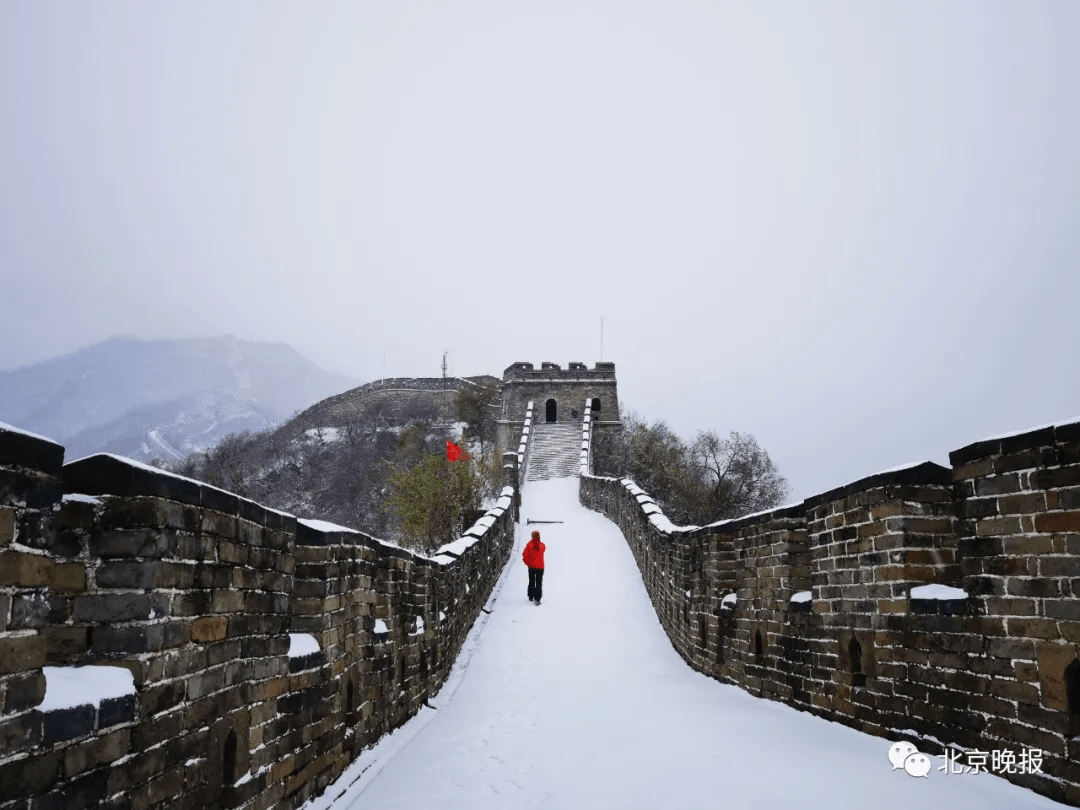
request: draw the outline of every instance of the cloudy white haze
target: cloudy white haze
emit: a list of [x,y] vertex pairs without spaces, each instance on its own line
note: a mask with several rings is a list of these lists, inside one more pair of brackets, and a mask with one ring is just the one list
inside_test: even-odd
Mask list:
[[287,342],[331,371],[369,380],[386,374],[436,376],[445,349],[456,374],[498,373],[515,360],[593,363],[602,357],[616,363],[625,405],[690,437],[698,428],[754,433],[802,498],[904,461],[946,460],[948,451],[985,436],[1080,414],[1076,335],[1080,279],[1080,2],[803,2],[781,3],[154,3],[5,3],[0,14],[0,265],[3,272],[0,369],[21,366],[122,333],[147,338],[218,335]]

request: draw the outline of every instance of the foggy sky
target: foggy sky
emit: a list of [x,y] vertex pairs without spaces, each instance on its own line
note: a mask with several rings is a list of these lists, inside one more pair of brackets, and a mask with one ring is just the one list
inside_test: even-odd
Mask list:
[[456,374],[499,373],[514,361],[594,362],[602,357],[616,363],[622,401],[649,419],[662,418],[688,439],[700,428],[749,431],[768,449],[799,499],[900,463],[925,459],[946,463],[948,451],[985,436],[1080,414],[1077,323],[1080,275],[1080,2],[1015,2],[477,3],[35,3],[0,7],[0,368],[15,368],[120,334],[157,338],[219,335],[289,343],[329,370],[371,380],[386,374],[436,376],[445,350]]

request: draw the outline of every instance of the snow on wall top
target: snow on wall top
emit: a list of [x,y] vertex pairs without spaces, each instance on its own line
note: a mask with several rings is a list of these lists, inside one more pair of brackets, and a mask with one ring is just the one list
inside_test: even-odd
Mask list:
[[47,442],[54,445],[61,446],[59,443],[47,437],[13,426],[3,422],[0,422],[0,430],[3,430],[33,438],[39,440]]
[[1080,423],[1080,416],[1076,416],[1071,418],[1061,420],[1051,423],[1045,424],[1005,433],[985,438],[977,441],[992,441],[1009,438],[1044,429],[1054,427],[1060,427]]
[[[404,547],[395,543],[372,536],[360,531],[321,520],[313,519],[298,519],[297,523],[313,530],[325,533],[345,533],[363,536],[380,545],[390,548],[400,549]],[[424,555],[416,551],[408,549],[410,553],[421,559],[430,559]]]
[[707,525],[702,528],[709,528],[721,526],[725,524],[765,515],[774,512],[798,506],[804,502],[800,501],[792,502],[751,513],[734,518],[725,519]]
[[62,502],[79,502],[100,505],[103,503],[99,498],[83,494],[73,493],[69,493],[62,496]]

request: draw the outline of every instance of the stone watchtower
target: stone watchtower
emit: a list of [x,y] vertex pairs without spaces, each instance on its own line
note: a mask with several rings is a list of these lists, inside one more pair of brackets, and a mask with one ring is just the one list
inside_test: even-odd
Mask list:
[[597,362],[592,370],[583,363],[571,362],[565,371],[556,363],[543,362],[537,371],[531,362],[518,362],[508,367],[503,374],[497,440],[499,452],[517,449],[528,403],[534,402],[533,424],[581,422],[586,399],[591,402],[593,431],[615,430],[621,427],[614,362]]

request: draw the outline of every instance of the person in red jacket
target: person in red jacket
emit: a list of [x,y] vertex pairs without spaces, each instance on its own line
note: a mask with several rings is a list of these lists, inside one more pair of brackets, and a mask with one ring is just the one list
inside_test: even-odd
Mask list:
[[528,567],[529,577],[527,596],[535,605],[539,605],[542,597],[542,582],[544,571],[544,554],[546,547],[541,541],[539,531],[534,530],[523,552],[523,560]]

